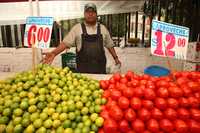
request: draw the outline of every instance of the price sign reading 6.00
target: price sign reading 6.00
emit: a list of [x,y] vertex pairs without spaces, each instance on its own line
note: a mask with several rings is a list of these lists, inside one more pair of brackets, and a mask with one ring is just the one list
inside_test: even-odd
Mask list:
[[186,27],[179,26],[167,23],[154,20],[153,21],[152,25],[151,42],[151,53],[154,55],[161,56],[165,57],[166,56],[179,59],[186,59],[187,49],[189,34],[189,29]]
[[26,23],[26,28],[24,38],[24,45],[30,47],[31,47],[32,43],[38,48],[49,48],[50,41],[52,29],[53,23],[53,18],[51,17],[28,17]]

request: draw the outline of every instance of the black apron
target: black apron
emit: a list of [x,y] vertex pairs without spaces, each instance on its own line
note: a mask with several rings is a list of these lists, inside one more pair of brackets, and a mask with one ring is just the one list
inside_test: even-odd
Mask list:
[[86,27],[84,23],[81,24],[81,25],[83,33],[81,36],[82,41],[82,45],[80,50],[79,53],[76,49],[76,55],[77,71],[81,73],[90,73],[101,74],[105,74],[106,72],[106,58],[104,49],[103,44],[103,38],[100,29],[100,24],[98,24],[97,29],[97,34],[93,34],[91,35],[87,34]]

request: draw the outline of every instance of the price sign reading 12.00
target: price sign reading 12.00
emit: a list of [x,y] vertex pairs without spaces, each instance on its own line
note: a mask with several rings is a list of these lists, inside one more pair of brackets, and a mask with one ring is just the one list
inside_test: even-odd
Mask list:
[[53,23],[53,17],[28,17],[26,21],[26,27],[24,37],[24,45],[28,47],[31,47],[31,43],[36,44],[34,45],[38,48],[49,48],[51,36]]
[[165,57],[166,56],[178,59],[186,59],[187,50],[188,44],[189,32],[189,28],[172,24],[167,23],[155,20],[153,20],[152,24],[151,43],[151,53],[154,55],[161,56]]

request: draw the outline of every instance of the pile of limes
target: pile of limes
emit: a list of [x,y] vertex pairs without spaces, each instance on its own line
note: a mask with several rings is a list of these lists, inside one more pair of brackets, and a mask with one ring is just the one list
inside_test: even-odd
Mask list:
[[103,92],[100,88],[98,81],[87,77],[77,73],[72,73],[67,67],[63,69],[59,68],[52,67],[48,65],[38,64],[35,75],[33,75],[32,71],[28,71],[17,74],[15,77],[0,81],[0,132],[17,133],[23,132],[28,133],[36,132],[37,133],[55,132],[58,133],[93,133],[98,131],[98,128],[102,126],[104,120],[99,115],[101,109],[101,105],[106,103],[106,99],[102,98],[101,96]]

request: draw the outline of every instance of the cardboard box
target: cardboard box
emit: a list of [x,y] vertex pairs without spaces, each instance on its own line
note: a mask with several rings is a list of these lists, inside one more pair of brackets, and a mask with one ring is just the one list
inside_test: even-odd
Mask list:
[[190,42],[188,45],[187,55],[186,59],[188,60],[186,61],[196,62],[200,62],[200,42]]
[[13,70],[13,65],[12,65],[8,63],[6,64],[5,62],[4,64],[0,64],[0,72],[12,72]]

